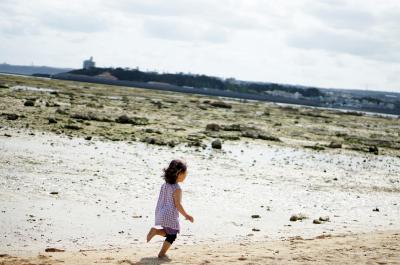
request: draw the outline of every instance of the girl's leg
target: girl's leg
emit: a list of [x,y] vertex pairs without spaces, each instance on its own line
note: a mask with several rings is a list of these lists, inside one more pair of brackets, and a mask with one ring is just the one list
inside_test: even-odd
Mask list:
[[[166,253],[172,244],[175,240],[177,236],[176,234],[168,234],[167,233],[166,238],[158,255],[159,258],[164,258],[166,257]],[[167,229],[166,231],[168,231]]]
[[171,243],[167,241],[164,241],[164,242],[160,251],[158,255],[159,258],[165,258],[166,256],[166,252],[167,252],[171,245]]
[[163,230],[165,229],[161,229],[151,228],[147,235],[147,242],[149,242],[155,235],[159,235],[165,237],[166,235],[165,231]]

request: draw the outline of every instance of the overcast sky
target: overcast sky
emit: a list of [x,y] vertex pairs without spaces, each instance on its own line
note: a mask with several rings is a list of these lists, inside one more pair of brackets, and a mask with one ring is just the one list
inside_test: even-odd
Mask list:
[[191,72],[223,77],[234,77],[242,80],[263,81],[329,87],[400,91],[400,0],[394,0],[226,0],[84,0],[30,0],[0,0],[0,62],[25,65],[29,64],[81,68],[83,59],[93,56],[98,66],[129,67],[167,72]]

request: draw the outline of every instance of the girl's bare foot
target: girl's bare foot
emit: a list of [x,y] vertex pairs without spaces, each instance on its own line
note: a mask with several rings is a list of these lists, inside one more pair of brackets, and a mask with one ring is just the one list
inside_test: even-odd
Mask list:
[[149,242],[157,233],[157,229],[155,228],[151,228],[147,235],[147,242]]
[[159,259],[168,260],[172,260],[165,254],[161,255],[160,253],[158,256]]

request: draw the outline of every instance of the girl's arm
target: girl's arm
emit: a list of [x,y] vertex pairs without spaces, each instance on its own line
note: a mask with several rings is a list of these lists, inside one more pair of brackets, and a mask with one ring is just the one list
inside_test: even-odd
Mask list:
[[175,205],[179,212],[180,213],[186,218],[184,219],[190,220],[188,221],[192,222],[194,221],[193,217],[186,213],[186,212],[183,207],[181,203],[182,197],[182,190],[180,189],[176,189],[173,194],[174,201]]

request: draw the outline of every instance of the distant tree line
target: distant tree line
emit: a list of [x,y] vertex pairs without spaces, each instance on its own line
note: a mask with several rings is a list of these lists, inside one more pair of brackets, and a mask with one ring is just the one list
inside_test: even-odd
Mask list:
[[72,70],[70,73],[84,75],[95,76],[103,73],[104,72],[108,72],[120,80],[136,81],[141,82],[157,82],[168,83],[173,85],[200,88],[209,88],[223,90],[227,90],[239,92],[254,93],[263,93],[269,91],[281,91],[291,93],[298,93],[305,97],[317,97],[325,95],[318,89],[312,87],[304,88],[287,85],[272,83],[231,82],[220,78],[203,75],[196,75],[180,73],[173,74],[169,73],[145,72],[135,69],[111,68],[91,68],[89,69]]

